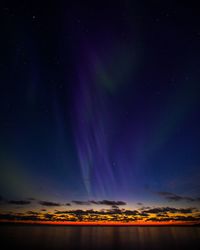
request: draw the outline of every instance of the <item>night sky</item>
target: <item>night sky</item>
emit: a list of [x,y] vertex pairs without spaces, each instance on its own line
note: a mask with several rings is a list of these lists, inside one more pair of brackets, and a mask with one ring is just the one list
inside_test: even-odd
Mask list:
[[[113,217],[107,220],[132,221],[140,220],[153,221],[181,221],[200,222],[200,47],[200,18],[198,5],[191,1],[184,3],[176,1],[113,1],[86,3],[82,1],[24,1],[6,1],[0,4],[1,28],[0,51],[0,185],[0,220],[69,220],[74,221],[105,220],[104,216]],[[119,218],[119,214],[130,215],[129,219]]]

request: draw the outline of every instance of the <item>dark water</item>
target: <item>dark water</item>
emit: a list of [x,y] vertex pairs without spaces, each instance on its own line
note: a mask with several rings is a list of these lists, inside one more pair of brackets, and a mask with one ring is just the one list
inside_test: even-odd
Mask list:
[[189,250],[200,249],[200,227],[101,227],[97,227],[93,226],[89,227],[73,226],[41,226],[33,225],[35,226],[27,225],[2,225],[0,227],[1,245],[0,249],[67,249],[65,250],[74,249],[138,249],[136,250],[145,249],[191,249]]

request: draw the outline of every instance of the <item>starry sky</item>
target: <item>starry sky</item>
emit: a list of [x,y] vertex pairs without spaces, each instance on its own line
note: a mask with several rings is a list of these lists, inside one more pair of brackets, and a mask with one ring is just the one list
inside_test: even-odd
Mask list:
[[56,220],[87,221],[91,220],[130,221],[140,220],[153,221],[170,221],[171,214],[174,221],[200,221],[200,114],[200,19],[198,6],[192,1],[181,3],[170,1],[125,1],[89,2],[79,1],[50,1],[42,3],[38,1],[6,1],[0,5],[1,16],[0,63],[0,206],[0,219],[16,220]]

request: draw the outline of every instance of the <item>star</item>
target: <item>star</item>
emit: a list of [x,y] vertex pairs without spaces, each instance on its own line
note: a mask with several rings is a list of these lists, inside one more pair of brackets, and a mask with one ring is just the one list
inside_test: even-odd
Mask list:
[[112,165],[115,166],[116,166],[116,162],[112,162]]
[[160,91],[156,91],[155,93],[156,95],[160,95],[162,93]]

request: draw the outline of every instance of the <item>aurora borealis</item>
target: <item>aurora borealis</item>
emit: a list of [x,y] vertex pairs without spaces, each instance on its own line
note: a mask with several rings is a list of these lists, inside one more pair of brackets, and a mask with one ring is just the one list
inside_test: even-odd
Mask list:
[[107,3],[94,3],[88,4],[64,1],[44,3],[17,1],[12,4],[8,3],[2,4],[1,10],[2,22],[5,28],[2,32],[0,67],[0,110],[1,114],[0,129],[0,221],[39,223],[82,223],[183,224],[200,224],[200,114],[200,81],[199,77],[200,55],[200,19],[197,7],[191,2],[178,4],[167,1],[140,1],[119,1]]

